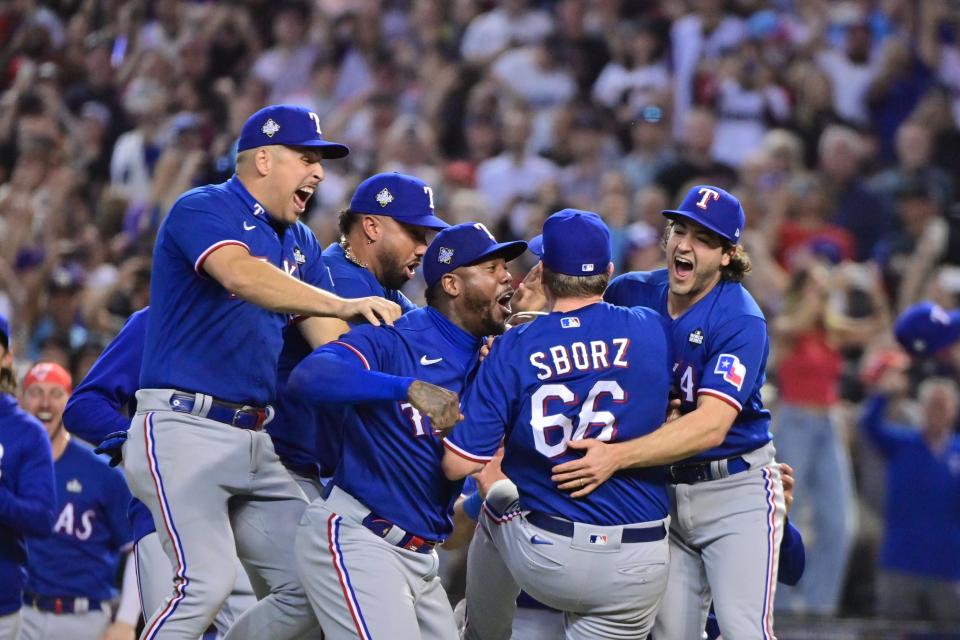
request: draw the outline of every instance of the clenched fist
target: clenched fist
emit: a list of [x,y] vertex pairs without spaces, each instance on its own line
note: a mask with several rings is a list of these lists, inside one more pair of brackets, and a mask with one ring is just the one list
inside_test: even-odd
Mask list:
[[463,419],[460,409],[458,394],[433,384],[418,380],[412,383],[408,390],[408,400],[421,414],[430,418],[433,429],[436,433],[443,434],[450,430],[456,423]]

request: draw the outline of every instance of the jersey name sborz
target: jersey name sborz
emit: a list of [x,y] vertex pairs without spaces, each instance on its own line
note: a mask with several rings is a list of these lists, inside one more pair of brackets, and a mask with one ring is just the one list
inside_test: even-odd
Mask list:
[[629,338],[614,338],[610,340],[594,340],[587,342],[575,342],[569,345],[563,344],[553,346],[545,351],[538,351],[530,355],[529,363],[540,371],[536,377],[541,380],[546,380],[556,376],[561,376],[575,371],[599,371],[614,367],[623,368],[628,367],[627,354],[630,344]]

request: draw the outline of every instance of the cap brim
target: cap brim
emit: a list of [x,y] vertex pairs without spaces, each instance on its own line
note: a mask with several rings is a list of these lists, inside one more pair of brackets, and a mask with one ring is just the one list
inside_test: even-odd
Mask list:
[[492,246],[468,263],[460,266],[470,266],[493,257],[503,257],[507,263],[521,256],[528,249],[528,243],[524,241],[510,241],[512,242],[499,243]]
[[[402,217],[392,217],[396,221],[404,224],[409,225],[427,228],[433,230],[441,230],[450,227],[448,223],[435,216],[429,215],[424,216]],[[367,215],[385,215],[387,214],[371,212]]]
[[540,234],[531,239],[528,243],[528,250],[534,254],[538,257],[542,259],[543,255],[543,236],[544,235]]
[[676,210],[663,210],[662,215],[670,219],[682,218],[693,222],[711,231],[726,240],[734,244],[738,244],[738,239],[730,237],[715,225],[701,218],[695,216],[688,212]]
[[349,148],[345,145],[333,142],[318,140],[313,140],[298,144],[285,144],[285,146],[297,147],[316,148],[322,149],[323,159],[337,159],[345,157],[350,153]]

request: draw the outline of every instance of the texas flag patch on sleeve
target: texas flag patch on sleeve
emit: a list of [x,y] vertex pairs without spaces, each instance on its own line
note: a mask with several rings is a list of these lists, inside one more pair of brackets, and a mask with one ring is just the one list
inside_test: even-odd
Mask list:
[[746,367],[740,361],[736,355],[728,354],[721,354],[718,358],[714,373],[723,375],[723,379],[734,386],[740,391],[746,375]]

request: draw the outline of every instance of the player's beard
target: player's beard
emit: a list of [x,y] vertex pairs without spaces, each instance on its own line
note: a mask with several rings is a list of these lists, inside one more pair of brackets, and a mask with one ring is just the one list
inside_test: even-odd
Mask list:
[[390,252],[383,256],[381,262],[383,266],[380,282],[385,289],[394,290],[399,290],[409,281],[406,270],[407,263],[401,261],[400,257],[394,253]]
[[500,314],[498,302],[483,296],[474,290],[467,288],[464,294],[464,303],[468,316],[476,320],[475,327],[471,330],[472,334],[478,337],[503,334],[505,330],[505,318],[497,318]]

